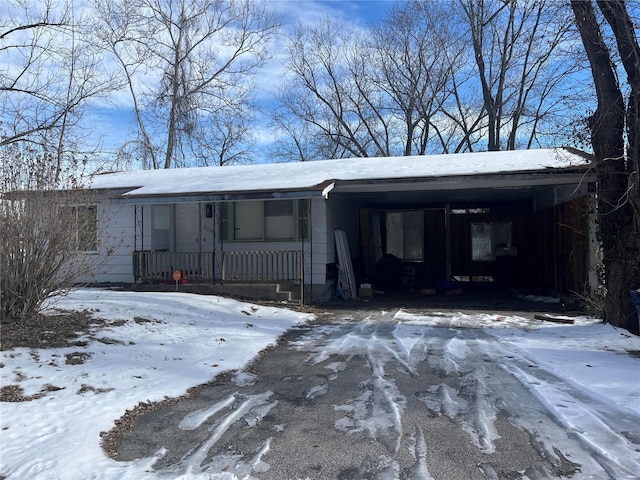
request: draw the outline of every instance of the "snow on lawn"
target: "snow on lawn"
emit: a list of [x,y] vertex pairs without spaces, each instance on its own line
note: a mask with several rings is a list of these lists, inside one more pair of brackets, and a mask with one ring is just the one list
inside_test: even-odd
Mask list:
[[[69,310],[92,310],[95,316],[125,324],[101,329],[86,346],[54,349],[33,349],[21,348],[2,352],[0,373],[3,385],[20,384],[26,396],[48,390],[41,399],[18,403],[0,402],[0,478],[17,479],[144,479],[153,460],[126,463],[114,461],[105,456],[100,445],[100,433],[112,429],[115,420],[142,401],[157,401],[183,395],[189,388],[209,381],[221,372],[241,369],[263,349],[274,342],[287,328],[309,319],[310,315],[283,309],[254,305],[216,297],[181,293],[140,293],[85,289],[56,300],[54,308]],[[83,363],[67,365],[65,354],[77,359],[85,358]]]

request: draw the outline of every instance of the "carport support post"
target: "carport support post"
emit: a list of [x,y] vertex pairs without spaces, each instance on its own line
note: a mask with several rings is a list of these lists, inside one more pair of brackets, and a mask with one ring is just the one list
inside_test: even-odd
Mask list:
[[450,220],[451,212],[451,206],[448,202],[445,206],[445,243],[446,279],[447,281],[451,280],[452,275],[451,254],[451,224]]

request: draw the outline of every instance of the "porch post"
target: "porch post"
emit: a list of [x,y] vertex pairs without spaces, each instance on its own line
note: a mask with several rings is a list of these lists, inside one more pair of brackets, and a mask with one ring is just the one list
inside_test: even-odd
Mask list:
[[596,200],[595,195],[591,194],[588,197],[588,209],[589,213],[587,214],[588,232],[588,269],[588,282],[591,293],[595,293],[600,285],[600,279],[598,275],[598,257],[599,243],[597,239],[597,225]]
[[134,283],[145,280],[146,272],[144,266],[144,259],[136,253],[144,251],[144,209],[142,205],[134,204],[134,216],[133,220],[134,224],[133,228],[134,246],[134,250],[132,254],[133,264],[133,271]]
[[305,260],[304,255],[304,246],[303,244],[300,254],[300,304],[303,305],[305,304],[304,295],[304,280],[305,282],[304,273],[304,264]]

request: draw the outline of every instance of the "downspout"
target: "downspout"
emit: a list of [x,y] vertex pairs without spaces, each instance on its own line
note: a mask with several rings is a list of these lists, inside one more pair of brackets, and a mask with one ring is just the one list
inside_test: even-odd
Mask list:
[[310,234],[310,243],[309,241],[310,247],[310,301],[313,301],[313,268],[314,263],[313,260],[313,239],[312,216],[313,203],[312,199],[309,202],[309,216],[308,227]]
[[[220,274],[221,285],[224,284],[224,280],[223,276],[224,270],[224,234],[222,230],[224,227],[221,221],[220,227],[221,231],[220,230],[220,235],[221,257],[221,276]],[[226,207],[225,202],[221,202],[221,209]],[[222,212],[221,215],[222,217]]]
[[553,235],[554,253],[553,258],[554,266],[553,264],[554,282],[554,291],[558,291],[558,257],[559,253],[558,248],[559,241],[558,234],[558,212],[557,195],[557,191],[554,187],[553,194],[554,192],[553,218]]
[[[304,306],[304,286],[305,274],[304,276],[305,270],[304,265],[305,259],[304,250],[306,229],[306,225],[303,223],[302,227],[302,231],[300,236],[301,240],[301,248],[300,271],[300,304]],[[300,217],[299,211],[297,216]],[[301,202],[298,202],[299,206]]]
[[202,266],[203,268],[202,249],[202,203],[198,201],[198,268],[200,277],[199,282],[202,282],[202,276],[204,272]]
[[451,223],[450,219],[451,215],[451,207],[448,202],[445,206],[445,261],[446,259],[445,269],[446,281],[451,280],[452,274],[451,251]]
[[[327,220],[327,211],[326,204],[328,200],[329,194],[335,187],[335,181],[330,183],[323,189],[322,193],[322,197],[325,201],[324,218],[324,222],[326,226]],[[313,264],[314,266],[313,257],[313,233],[311,233],[311,260],[310,258],[311,266],[311,298],[313,298]],[[320,293],[324,297],[326,293],[327,283],[326,265],[324,267],[325,271],[324,276],[324,288],[325,290]],[[310,208],[310,216],[309,220],[311,232],[314,230],[311,228],[312,220],[312,202]],[[326,263],[326,257],[324,262]]]

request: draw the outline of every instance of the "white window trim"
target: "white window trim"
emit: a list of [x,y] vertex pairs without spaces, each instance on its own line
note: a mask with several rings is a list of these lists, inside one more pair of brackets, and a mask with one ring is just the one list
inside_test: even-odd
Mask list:
[[[80,254],[98,254],[99,250],[98,205],[94,203],[79,203],[77,204],[73,204],[63,205],[66,209],[70,208],[73,212],[74,232],[74,250]],[[80,248],[80,240],[79,236],[80,234],[78,226],[78,213],[80,208],[86,208],[88,207],[94,209],[95,213],[95,240],[94,238],[95,249],[89,250],[84,250]]]
[[[226,204],[225,208],[227,208],[225,223],[222,228],[226,228],[225,242],[236,243],[293,243],[300,242],[300,227],[302,222],[310,223],[310,204],[309,199],[275,199],[273,200],[253,200],[250,202],[260,202],[261,206],[261,237],[252,239],[240,239],[236,238],[236,229],[235,225],[236,205],[244,202],[230,202]],[[265,202],[287,201],[292,202],[291,224],[291,232],[292,236],[288,238],[266,238],[266,229]],[[299,205],[305,201],[307,212],[302,212]],[[304,239],[307,240],[309,233],[309,226],[307,225],[305,229]]]

